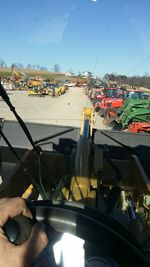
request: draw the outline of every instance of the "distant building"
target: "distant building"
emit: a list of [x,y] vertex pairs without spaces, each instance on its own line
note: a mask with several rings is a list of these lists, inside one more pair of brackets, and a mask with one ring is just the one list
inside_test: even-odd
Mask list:
[[70,72],[66,72],[65,75],[66,76],[74,76],[74,73]]

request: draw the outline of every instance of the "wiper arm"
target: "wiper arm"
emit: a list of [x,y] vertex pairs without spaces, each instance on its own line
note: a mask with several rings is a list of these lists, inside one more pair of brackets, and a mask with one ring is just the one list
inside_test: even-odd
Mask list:
[[6,143],[13,154],[16,158],[23,170],[31,179],[31,180],[36,187],[37,190],[41,195],[43,199],[47,199],[47,195],[46,194],[44,189],[43,191],[43,187],[41,185],[41,181],[38,183],[36,179],[35,179],[31,173],[24,164],[24,163],[20,158],[16,151],[15,150],[12,146],[8,139],[7,138],[4,134],[1,129],[1,126],[0,129],[0,134]]
[[64,134],[74,130],[74,128],[70,128],[68,129],[63,131],[50,136],[48,136],[44,138],[39,139],[34,141],[34,145],[35,143],[36,145],[42,142],[47,141],[51,139]]
[[8,106],[13,113],[17,120],[24,132],[26,136],[30,142],[33,148],[39,156],[39,151],[35,144],[29,131],[27,127],[23,121],[17,113],[14,106],[12,104],[10,100],[8,95],[5,90],[1,84],[0,82],[0,95]]
[[[17,120],[24,132],[27,138],[30,142],[33,148],[37,155],[39,160],[39,164],[41,165],[41,157],[40,159],[41,150],[35,145],[30,133],[27,127],[23,121],[17,113],[14,106],[12,104],[5,90],[1,84],[0,82],[0,95],[6,103],[10,109],[13,113]],[[37,182],[35,181],[37,185],[38,184],[39,191],[43,199],[48,199],[48,197],[44,188],[41,177],[41,166],[39,166],[39,181]],[[15,156],[19,161],[21,165],[23,165],[22,164],[21,160],[20,160],[9,142],[3,134],[1,131],[1,134],[3,137],[5,141]]]

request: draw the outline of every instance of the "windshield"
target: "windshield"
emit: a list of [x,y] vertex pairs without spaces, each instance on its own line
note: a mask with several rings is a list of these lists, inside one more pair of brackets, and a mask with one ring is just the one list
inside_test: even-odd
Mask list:
[[[10,197],[19,195],[24,198],[45,199],[74,202],[80,205],[93,207],[113,217],[125,225],[130,220],[134,220],[141,216],[142,225],[138,229],[144,229],[146,220],[149,229],[150,190],[149,183],[150,171],[149,167],[150,151],[150,20],[150,0],[58,0],[1,0],[0,33],[0,83],[0,130],[0,196]],[[6,193],[1,193],[6,184],[7,188]],[[26,162],[30,169],[26,174]],[[138,238],[143,240],[146,234]],[[3,136],[3,131],[8,139]],[[26,126],[22,126],[24,121]]]
[[[4,53],[1,53],[2,66],[9,66],[19,64],[19,68],[23,69],[27,67],[32,69],[46,69],[50,71],[53,69],[60,72],[69,72],[77,75],[87,71],[103,77],[107,73],[127,75],[148,75],[149,53],[148,38],[149,34],[149,21],[148,14],[149,4],[148,0],[139,1],[135,7],[136,1],[115,1],[112,5],[111,1],[89,0],[78,1],[73,0],[69,1],[65,0],[63,3],[59,0],[54,1],[45,1],[45,3],[33,1],[20,1],[16,0],[12,3],[11,1],[1,1],[2,5],[3,15],[1,18],[1,26],[5,19],[6,25],[5,29],[1,27],[1,49]],[[10,54],[13,49],[13,55]],[[28,19],[25,18],[28,14]]]
[[114,97],[119,95],[120,94],[120,90],[118,89],[107,89],[106,91],[105,89],[106,95],[106,97]]
[[144,99],[145,97],[143,93],[144,92],[130,92],[128,96],[129,98],[134,99]]

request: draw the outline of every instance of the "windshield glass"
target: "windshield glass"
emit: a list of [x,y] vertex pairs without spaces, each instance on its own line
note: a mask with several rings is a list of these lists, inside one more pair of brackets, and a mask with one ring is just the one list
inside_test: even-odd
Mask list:
[[106,97],[117,96],[118,94],[118,90],[108,89],[104,92],[106,92]]
[[[138,229],[144,229],[146,220],[148,230],[150,221],[150,189],[149,185],[150,169],[150,47],[150,0],[44,0],[1,0],[0,33],[0,192],[0,198],[18,196],[29,199],[41,199],[73,202],[77,204],[94,208],[113,217],[125,226],[130,221],[137,220],[137,225],[141,224]],[[141,242],[147,234],[136,235]],[[130,224],[129,231],[133,228]]]
[[134,99],[144,99],[144,94],[141,92],[130,92],[128,96],[129,98]]

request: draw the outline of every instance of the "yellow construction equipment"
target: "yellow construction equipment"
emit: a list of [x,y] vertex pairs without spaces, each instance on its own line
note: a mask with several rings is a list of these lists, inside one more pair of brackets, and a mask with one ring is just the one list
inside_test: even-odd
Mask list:
[[28,86],[32,88],[32,87],[37,86],[38,86],[42,85],[42,81],[41,80],[31,79],[30,81],[29,79]]
[[90,168],[89,170],[90,162],[90,150],[92,134],[93,124],[93,109],[91,108],[84,108],[82,114],[82,123],[80,131],[80,137],[77,146],[76,154],[75,159],[75,165],[74,174],[71,179],[70,192],[65,188],[63,188],[63,193],[64,193],[67,200],[71,200],[78,201],[85,203],[91,206],[95,206],[96,196],[96,191],[91,189],[97,187],[97,180],[92,177],[90,177]]

